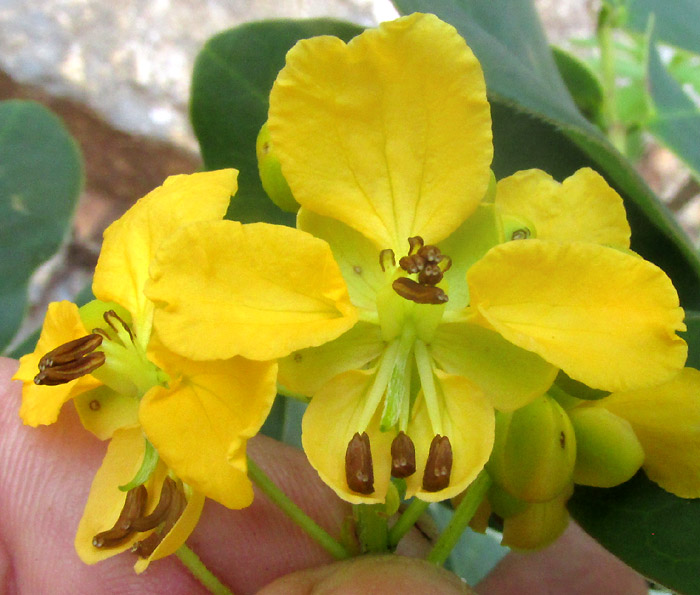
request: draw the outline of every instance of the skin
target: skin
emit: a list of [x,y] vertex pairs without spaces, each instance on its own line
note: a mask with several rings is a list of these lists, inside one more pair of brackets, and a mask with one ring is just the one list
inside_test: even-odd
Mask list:
[[[139,577],[133,571],[134,556],[125,553],[90,567],[81,562],[73,549],[73,537],[94,475],[107,447],[83,429],[71,405],[65,406],[57,424],[36,429],[24,426],[19,418],[20,384],[10,380],[18,363],[0,357],[0,530],[0,592],[10,595],[37,593],[128,593],[181,595],[207,593],[174,556],[154,563]],[[415,530],[402,543],[399,556],[368,556],[337,563],[260,494],[250,508],[234,512],[208,500],[199,524],[187,543],[203,561],[237,595],[260,592],[264,595],[344,595],[400,592],[405,594],[442,593],[447,595],[472,592],[457,576],[417,558],[426,554],[430,544]],[[634,595],[647,593],[643,579],[602,549],[573,525],[555,545],[534,554],[509,554],[475,590],[482,595],[561,593],[576,595],[598,593]],[[261,436],[249,442],[250,455],[290,497],[331,533],[336,533],[350,510],[320,481],[300,451]]]

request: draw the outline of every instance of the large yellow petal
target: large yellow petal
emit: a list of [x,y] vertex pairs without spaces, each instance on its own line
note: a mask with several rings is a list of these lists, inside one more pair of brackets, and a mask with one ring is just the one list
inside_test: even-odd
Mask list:
[[341,220],[369,238],[380,249],[403,250],[408,236],[420,235],[431,244],[450,234],[475,208],[487,189],[492,155],[491,121],[481,66],[455,29],[432,15],[416,14],[381,25],[356,37],[347,45],[335,37],[319,37],[299,42],[287,55],[287,65],[279,74],[271,93],[268,126],[285,176],[298,203],[316,213]]
[[169,177],[162,186],[157,188],[141,199],[120,218],[109,226],[104,234],[104,239],[93,282],[93,292],[99,300],[117,302],[131,312],[139,331],[148,323],[142,319],[147,311],[143,289],[148,277],[148,267],[160,243],[180,227],[194,221],[222,219],[225,214],[231,197],[237,189],[236,181],[237,171],[232,169]]
[[466,489],[484,467],[490,455],[494,439],[495,420],[493,407],[476,386],[463,377],[448,374],[436,371],[440,414],[442,425],[442,434],[450,439],[453,455],[453,462],[449,486],[437,492],[428,492],[422,488],[423,473],[429,453],[430,445],[435,435],[431,425],[424,397],[420,392],[406,432],[414,442],[416,454],[416,473],[406,479],[406,497],[416,496],[425,501],[436,502],[455,497]]
[[258,432],[269,412],[276,393],[276,364],[268,362],[253,362],[240,357],[229,360],[206,362],[192,362],[172,355],[170,370],[175,368],[184,375],[178,379],[171,379],[171,388],[155,387],[146,394],[141,403],[139,417],[145,434],[157,450],[161,458],[179,477],[196,491],[230,508],[238,509],[250,505],[253,497],[252,486],[247,476],[246,442]]
[[687,344],[674,333],[685,329],[677,294],[669,278],[656,266],[632,254],[590,243],[574,242],[567,244],[543,240],[507,242],[493,249],[468,272],[472,305],[489,325],[514,344],[538,354],[547,361],[562,369],[571,377],[591,387],[610,391],[631,389],[664,382],[683,368],[687,353]]
[[661,385],[634,391],[615,393],[593,404],[597,407],[602,407],[629,422],[643,447],[645,456],[643,467],[649,478],[666,490],[684,498],[700,498],[700,372],[691,368],[685,368],[672,380]]
[[352,303],[357,307],[376,311],[377,292],[385,285],[392,282],[393,267],[383,272],[379,260],[380,251],[365,236],[340,221],[319,215],[303,208],[298,211],[297,222],[298,228],[328,242],[334,257],[347,284]]
[[340,373],[355,369],[361,369],[380,356],[385,346],[381,333],[381,328],[377,325],[361,321],[337,339],[321,346],[297,351],[279,361],[278,382],[288,390],[308,396],[313,396],[322,385]]
[[[108,548],[95,548],[92,543],[94,535],[113,527],[124,505],[126,493],[117,488],[131,481],[140,467],[145,449],[145,438],[139,427],[116,430],[110,443],[104,460],[93,481],[83,515],[79,523],[75,540],[75,548],[81,560],[87,564],[93,564],[129,549],[135,542],[145,538],[149,533],[137,533],[120,545]],[[158,501],[161,487],[167,471],[165,466],[160,462],[151,477],[145,484],[149,496],[147,514],[155,507]]]
[[373,464],[374,480],[374,492],[366,496],[354,492],[348,487],[345,471],[345,456],[347,447],[355,432],[363,432],[358,426],[365,402],[365,396],[373,378],[373,371],[352,370],[339,375],[323,386],[310,402],[302,421],[302,444],[309,461],[324,482],[332,488],[342,499],[355,504],[384,502],[390,481],[391,471],[391,442],[396,435],[395,431],[381,432],[379,426],[381,411],[380,407],[366,430],[369,437]]
[[553,383],[558,370],[535,353],[522,349],[507,341],[497,332],[465,321],[443,324],[438,327],[430,346],[431,354],[440,367],[447,372],[465,377],[478,386],[491,401],[496,410],[510,411],[523,406],[545,393]]
[[100,385],[98,381],[89,375],[58,386],[35,385],[33,379],[39,371],[38,366],[40,359],[48,352],[63,344],[88,334],[80,318],[77,306],[70,302],[62,301],[49,304],[41,333],[34,352],[21,357],[19,367],[12,379],[23,382],[20,416],[25,424],[35,427],[39,425],[54,423],[64,403],[77,395]]
[[181,229],[161,246],[151,268],[152,279],[145,292],[157,305],[153,323],[163,343],[170,349],[192,359],[225,359],[238,355],[257,360],[276,359],[302,348],[317,346],[334,339],[353,326],[357,319],[356,311],[350,302],[346,285],[326,242],[294,229],[262,223],[244,225],[230,220],[192,224]]
[[109,387],[102,385],[92,390],[84,392],[74,397],[73,402],[83,426],[101,440],[109,439],[117,429],[132,426],[139,424],[138,417],[139,402],[136,398],[118,393]]
[[535,169],[520,171],[498,182],[496,198],[496,204],[502,215],[515,217],[533,225],[536,238],[567,242],[580,240],[623,248],[629,248],[631,231],[627,221],[622,199],[599,174],[589,168],[582,168],[559,184],[547,173]]

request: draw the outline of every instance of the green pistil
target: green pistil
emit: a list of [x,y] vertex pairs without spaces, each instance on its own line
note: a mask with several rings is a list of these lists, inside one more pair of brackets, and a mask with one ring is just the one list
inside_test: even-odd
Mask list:
[[432,359],[428,350],[424,342],[416,339],[414,348],[415,358],[428,413],[434,435],[438,434],[443,435],[442,425],[441,420],[439,399],[434,379]]
[[409,325],[405,327],[400,338],[392,372],[387,386],[384,407],[380,424],[381,431],[387,431],[395,426],[401,417],[406,417],[406,405],[410,400],[410,381],[411,369],[409,365],[411,352],[415,337],[413,327]]
[[128,483],[119,487],[119,491],[127,492],[146,482],[150,477],[158,464],[159,456],[157,451],[150,442],[149,440],[144,437],[145,443],[145,448],[142,463],[139,469],[132,480]]
[[92,374],[118,393],[135,398],[140,398],[153,387],[165,383],[164,374],[152,363],[147,359],[146,355],[140,347],[129,340],[127,335],[128,342],[122,344],[109,340],[103,341],[101,348],[106,357],[105,364]]
[[367,428],[378,407],[385,392],[392,375],[396,360],[396,355],[399,349],[400,340],[395,338],[385,349],[381,357],[373,383],[365,398],[365,404],[357,426],[362,431]]

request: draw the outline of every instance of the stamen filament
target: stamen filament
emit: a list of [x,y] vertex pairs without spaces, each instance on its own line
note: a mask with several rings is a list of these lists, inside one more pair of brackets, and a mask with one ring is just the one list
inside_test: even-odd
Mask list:
[[415,331],[412,325],[407,325],[404,329],[400,338],[392,372],[387,387],[384,407],[380,424],[381,431],[386,431],[395,426],[398,421],[404,402],[410,398],[409,392],[410,384],[410,369],[408,364],[415,337]]
[[400,339],[397,338],[386,347],[380,359],[377,372],[372,385],[365,398],[365,404],[361,415],[356,426],[358,431],[364,431],[369,425],[385,392],[393,371],[396,360],[396,355],[399,349]]
[[428,413],[434,435],[444,434],[441,421],[439,399],[433,373],[432,359],[424,342],[416,339],[414,348],[415,358]]

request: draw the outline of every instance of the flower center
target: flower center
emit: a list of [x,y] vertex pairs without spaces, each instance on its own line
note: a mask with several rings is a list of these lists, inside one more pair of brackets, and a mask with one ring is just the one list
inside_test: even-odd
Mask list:
[[451,267],[452,262],[450,257],[443,254],[437,246],[424,244],[423,238],[419,236],[409,237],[409,253],[398,261],[400,268],[410,275],[417,275],[417,280],[406,277],[400,277],[393,282],[392,287],[397,294],[406,299],[419,304],[443,304],[448,301],[448,297],[444,290],[436,286],[443,278],[444,273]]

